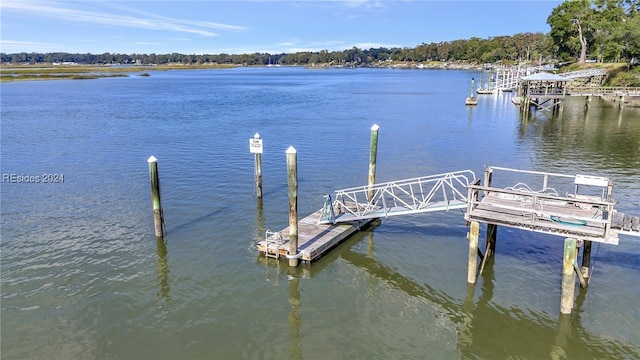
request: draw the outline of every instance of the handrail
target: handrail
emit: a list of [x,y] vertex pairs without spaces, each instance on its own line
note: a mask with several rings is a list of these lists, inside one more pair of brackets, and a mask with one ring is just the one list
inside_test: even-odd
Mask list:
[[[336,190],[334,200],[327,196],[319,223],[335,223],[339,221],[350,221],[376,217],[384,217],[401,214],[420,213],[466,207],[467,197],[467,186],[475,181],[475,174],[470,170],[459,171],[396,181],[375,184],[371,186],[362,186]],[[338,210],[338,215],[332,212]],[[374,194],[370,199],[369,193]]]

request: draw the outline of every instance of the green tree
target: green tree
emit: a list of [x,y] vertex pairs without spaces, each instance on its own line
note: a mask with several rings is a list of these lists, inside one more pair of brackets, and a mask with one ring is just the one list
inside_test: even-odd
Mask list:
[[586,59],[588,40],[592,35],[591,18],[593,11],[589,0],[576,0],[574,1],[566,1],[555,8],[547,19],[547,24],[551,26],[550,34],[557,48],[560,58],[567,60],[573,57],[576,52],[580,49],[579,62],[584,63]]

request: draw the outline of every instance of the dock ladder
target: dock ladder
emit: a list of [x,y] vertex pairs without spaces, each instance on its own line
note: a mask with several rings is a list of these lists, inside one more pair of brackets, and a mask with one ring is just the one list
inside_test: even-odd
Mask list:
[[269,230],[265,230],[265,255],[272,258],[279,259],[280,254],[279,253],[279,248],[284,242],[280,233],[278,232],[273,232]]

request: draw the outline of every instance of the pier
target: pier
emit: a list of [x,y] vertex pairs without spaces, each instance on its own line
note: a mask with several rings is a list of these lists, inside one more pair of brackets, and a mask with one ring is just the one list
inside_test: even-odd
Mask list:
[[[324,207],[294,223],[296,227],[297,251],[291,252],[291,225],[279,231],[266,231],[265,238],[257,243],[257,250],[267,258],[296,260],[292,266],[297,266],[298,262],[311,264],[358,231],[388,217],[462,209],[470,230],[467,235],[469,247],[467,283],[474,284],[478,275],[483,272],[487,259],[495,255],[498,226],[504,226],[526,231],[558,236],[564,239],[563,274],[561,302],[561,313],[569,314],[573,307],[576,277],[581,287],[587,287],[590,277],[591,243],[614,245],[619,244],[619,235],[640,236],[640,217],[619,213],[614,209],[613,182],[607,176],[573,175],[486,166],[483,182],[471,170],[465,170],[338,190],[332,195],[325,195]],[[507,186],[495,186],[500,177],[495,174],[509,174],[503,178],[523,177],[523,181]],[[486,223],[486,243],[484,252],[479,249],[479,223]],[[582,248],[582,265],[577,264],[579,249]]]
[[607,73],[606,69],[587,69],[556,74],[548,72],[558,69],[543,67],[513,67],[511,68],[501,68],[496,71],[495,77],[489,72],[486,83],[480,85],[476,91],[477,95],[489,95],[501,92],[509,92],[517,90],[517,95],[511,99],[514,104],[521,107],[521,111],[527,114],[532,107],[538,110],[555,111],[562,110],[563,103],[566,97],[573,96],[586,97],[585,109],[589,109],[589,104],[592,96],[616,97],[620,108],[624,108],[625,98],[632,97],[640,97],[640,87],[610,87],[602,86]]

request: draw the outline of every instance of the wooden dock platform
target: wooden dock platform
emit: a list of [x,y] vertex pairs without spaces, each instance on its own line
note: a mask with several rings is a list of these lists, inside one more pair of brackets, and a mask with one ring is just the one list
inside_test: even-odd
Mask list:
[[[310,263],[318,259],[360,229],[369,225],[377,219],[369,219],[351,223],[325,224],[317,224],[322,214],[322,209],[317,211],[298,221],[298,250],[300,255],[299,259],[304,262]],[[257,250],[261,253],[269,257],[286,259],[289,247],[289,226],[280,231],[269,234],[268,238],[257,243]]]
[[[583,175],[576,176],[494,167],[488,167],[485,172],[485,186],[474,184],[469,186],[468,205],[465,217],[466,221],[476,221],[498,226],[504,226],[582,240],[617,245],[619,241],[618,234],[626,228],[626,233],[633,234],[635,223],[632,217],[619,215],[614,210],[615,202],[611,196],[612,183],[608,178]],[[498,188],[491,185],[494,170],[509,172],[515,172],[542,177],[539,191],[532,191],[528,186],[507,188]],[[549,187],[549,181],[562,178],[571,179],[577,189],[573,194],[559,195],[554,189]],[[601,195],[587,195],[578,193],[578,187],[590,187],[602,190]],[[629,224],[624,227],[617,224]]]
[[617,232],[612,230],[610,226],[611,222],[606,209],[610,208],[613,204],[603,200],[570,198],[541,194],[527,194],[516,191],[498,190],[485,187],[478,187],[483,191],[489,192],[481,201],[476,203],[468,214],[468,220],[477,221],[555,235],[575,238],[614,245],[618,244]]

